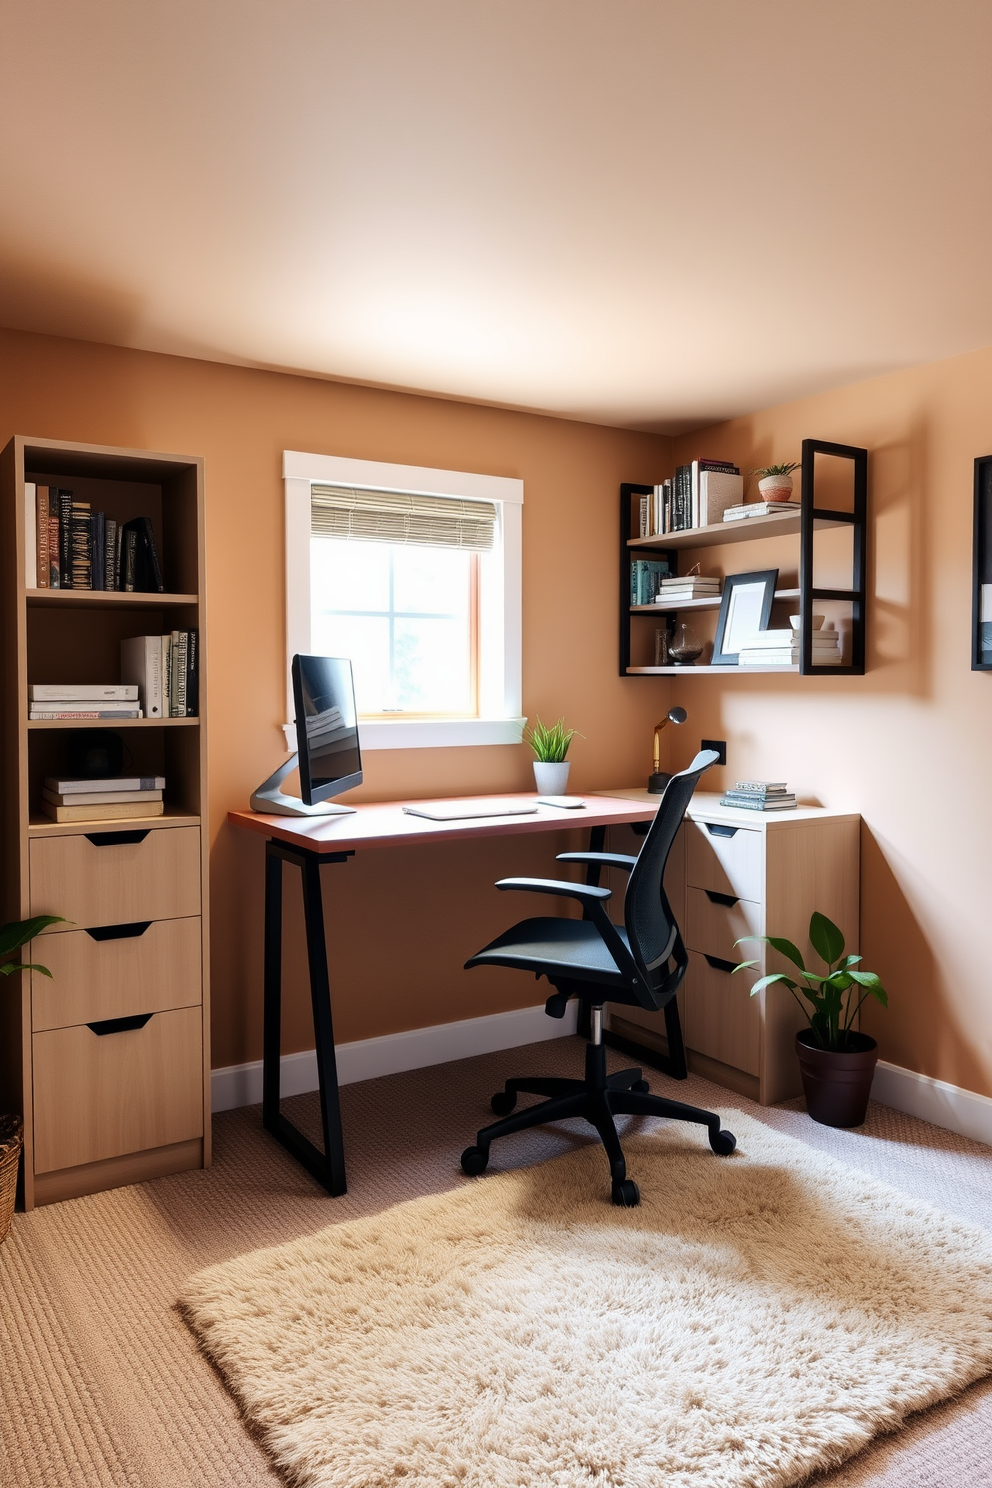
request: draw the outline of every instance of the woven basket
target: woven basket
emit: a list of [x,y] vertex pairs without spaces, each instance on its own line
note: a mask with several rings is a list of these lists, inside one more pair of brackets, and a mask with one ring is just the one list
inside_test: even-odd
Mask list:
[[22,1122],[20,1116],[4,1115],[0,1117],[0,1244],[4,1240],[9,1230],[14,1210],[20,1155],[22,1146]]

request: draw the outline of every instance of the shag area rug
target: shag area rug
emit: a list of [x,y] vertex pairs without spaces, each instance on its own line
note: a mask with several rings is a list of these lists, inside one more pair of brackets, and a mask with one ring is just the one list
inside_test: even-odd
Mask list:
[[629,1167],[642,1189],[639,1209],[612,1207],[605,1158],[595,1144],[531,1169],[479,1177],[452,1193],[424,1198],[214,1267],[190,1280],[181,1306],[281,1471],[302,1488],[779,1488],[850,1457],[872,1437],[992,1371],[992,1242],[989,1237],[735,1111],[724,1118],[740,1141],[732,1158],[714,1157],[701,1130],[673,1124],[625,1141]]

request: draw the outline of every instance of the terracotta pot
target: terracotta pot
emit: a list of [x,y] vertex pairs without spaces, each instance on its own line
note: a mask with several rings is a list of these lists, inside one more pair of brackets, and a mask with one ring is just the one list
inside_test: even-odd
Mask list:
[[804,1029],[796,1035],[796,1047],[808,1112],[812,1119],[827,1126],[842,1128],[858,1126],[864,1122],[878,1053],[876,1041],[867,1035],[857,1032],[848,1034],[848,1047],[843,1051],[824,1050],[818,1046],[811,1029]]
[[762,499],[766,501],[789,501],[793,499],[794,482],[791,475],[764,476],[758,483]]

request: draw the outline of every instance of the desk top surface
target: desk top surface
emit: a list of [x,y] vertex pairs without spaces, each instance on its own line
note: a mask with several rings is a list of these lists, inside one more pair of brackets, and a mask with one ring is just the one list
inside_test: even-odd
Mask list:
[[[229,811],[228,820],[235,825],[322,854],[376,847],[430,843],[442,840],[467,840],[503,835],[553,831],[565,831],[649,820],[656,810],[660,796],[638,801],[594,794],[584,794],[585,809],[566,810],[541,805],[535,814],[464,819],[441,822],[403,813],[404,804],[423,806],[423,800],[357,804],[354,814],[313,818],[296,818],[243,811]],[[535,792],[501,793],[501,798],[536,800]],[[492,797],[468,797],[464,800],[486,800]]]

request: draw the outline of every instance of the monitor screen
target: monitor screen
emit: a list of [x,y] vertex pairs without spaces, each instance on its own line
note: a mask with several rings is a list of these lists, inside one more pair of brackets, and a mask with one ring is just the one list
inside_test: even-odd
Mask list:
[[362,773],[357,714],[351,663],[348,659],[295,655],[292,665],[301,794],[306,805],[313,805],[362,784]]

